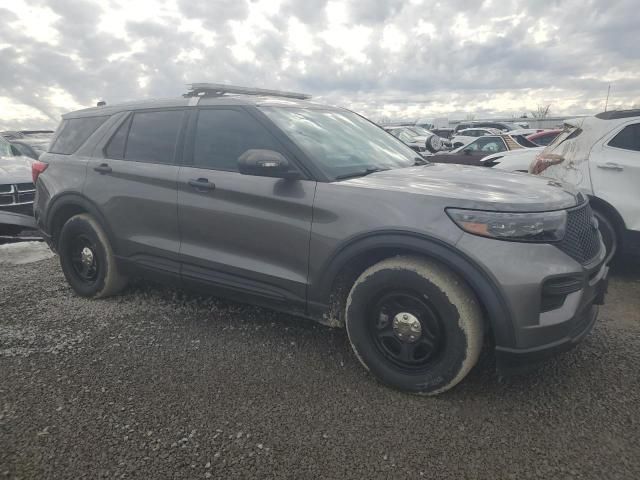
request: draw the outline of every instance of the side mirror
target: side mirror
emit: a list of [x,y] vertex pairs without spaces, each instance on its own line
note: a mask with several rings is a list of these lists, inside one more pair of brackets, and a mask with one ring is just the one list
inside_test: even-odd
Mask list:
[[276,151],[261,149],[250,149],[243,153],[238,159],[238,169],[241,174],[248,175],[293,179],[297,179],[302,178],[298,170],[292,169],[288,161],[283,155]]

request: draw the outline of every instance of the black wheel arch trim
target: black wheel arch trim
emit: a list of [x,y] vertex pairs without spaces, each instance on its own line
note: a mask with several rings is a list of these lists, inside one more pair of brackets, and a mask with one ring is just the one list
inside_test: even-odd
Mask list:
[[114,240],[114,236],[108,223],[97,206],[85,197],[78,193],[73,192],[62,194],[51,201],[46,213],[46,219],[44,223],[45,230],[44,232],[51,240],[53,244],[57,247],[57,238],[54,238],[53,225],[53,221],[56,217],[57,213],[63,208],[67,206],[73,206],[80,207],[95,218],[105,231],[107,237],[111,243],[111,245],[115,245]]
[[309,285],[309,302],[315,305],[328,304],[334,281],[344,266],[359,255],[382,248],[403,250],[435,259],[450,268],[467,282],[477,296],[486,313],[496,345],[511,347],[516,345],[516,338],[510,310],[497,281],[492,274],[470,257],[453,246],[439,239],[415,232],[398,230],[384,230],[358,235],[343,242],[323,267],[317,277],[317,281]]
[[615,207],[605,200],[599,197],[592,195],[587,195],[590,204],[592,209],[600,211],[602,213],[608,213],[601,210],[607,210],[615,217],[610,220],[613,220],[614,226],[621,231],[617,233],[622,233],[626,228],[624,220]]

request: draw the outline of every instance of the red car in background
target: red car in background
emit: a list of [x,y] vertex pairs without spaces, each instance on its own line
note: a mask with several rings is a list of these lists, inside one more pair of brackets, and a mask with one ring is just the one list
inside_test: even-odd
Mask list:
[[534,143],[539,146],[546,146],[550,144],[562,131],[562,129],[555,129],[551,130],[546,130],[535,133],[525,137],[530,141]]

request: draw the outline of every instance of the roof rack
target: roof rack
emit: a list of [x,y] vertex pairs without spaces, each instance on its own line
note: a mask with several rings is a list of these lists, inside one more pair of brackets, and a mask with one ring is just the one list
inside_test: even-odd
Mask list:
[[640,116],[640,109],[630,109],[626,110],[611,110],[600,113],[595,115],[595,117],[600,119],[607,120],[619,119]]
[[206,83],[194,83],[189,85],[189,91],[182,96],[186,98],[200,96],[222,96],[226,94],[260,95],[281,97],[299,99],[303,100],[311,98],[311,95],[301,93],[273,90],[236,86],[224,84]]

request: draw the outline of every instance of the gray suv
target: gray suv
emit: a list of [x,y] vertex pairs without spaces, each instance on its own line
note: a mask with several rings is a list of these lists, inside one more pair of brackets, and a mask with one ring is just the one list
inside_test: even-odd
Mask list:
[[607,273],[601,236],[586,197],[569,187],[544,178],[483,168],[429,163],[396,138],[354,112],[305,101],[303,95],[198,84],[182,98],[90,108],[65,115],[48,150],[33,167],[37,186],[35,214],[40,230],[59,257],[66,279],[79,295],[98,298],[118,293],[133,275],[164,279],[211,293],[292,313],[335,327],[345,327],[358,360],[383,383],[410,392],[435,395],[456,385],[473,368],[483,347],[495,350],[499,372],[512,372],[577,343],[591,330],[605,293]]

